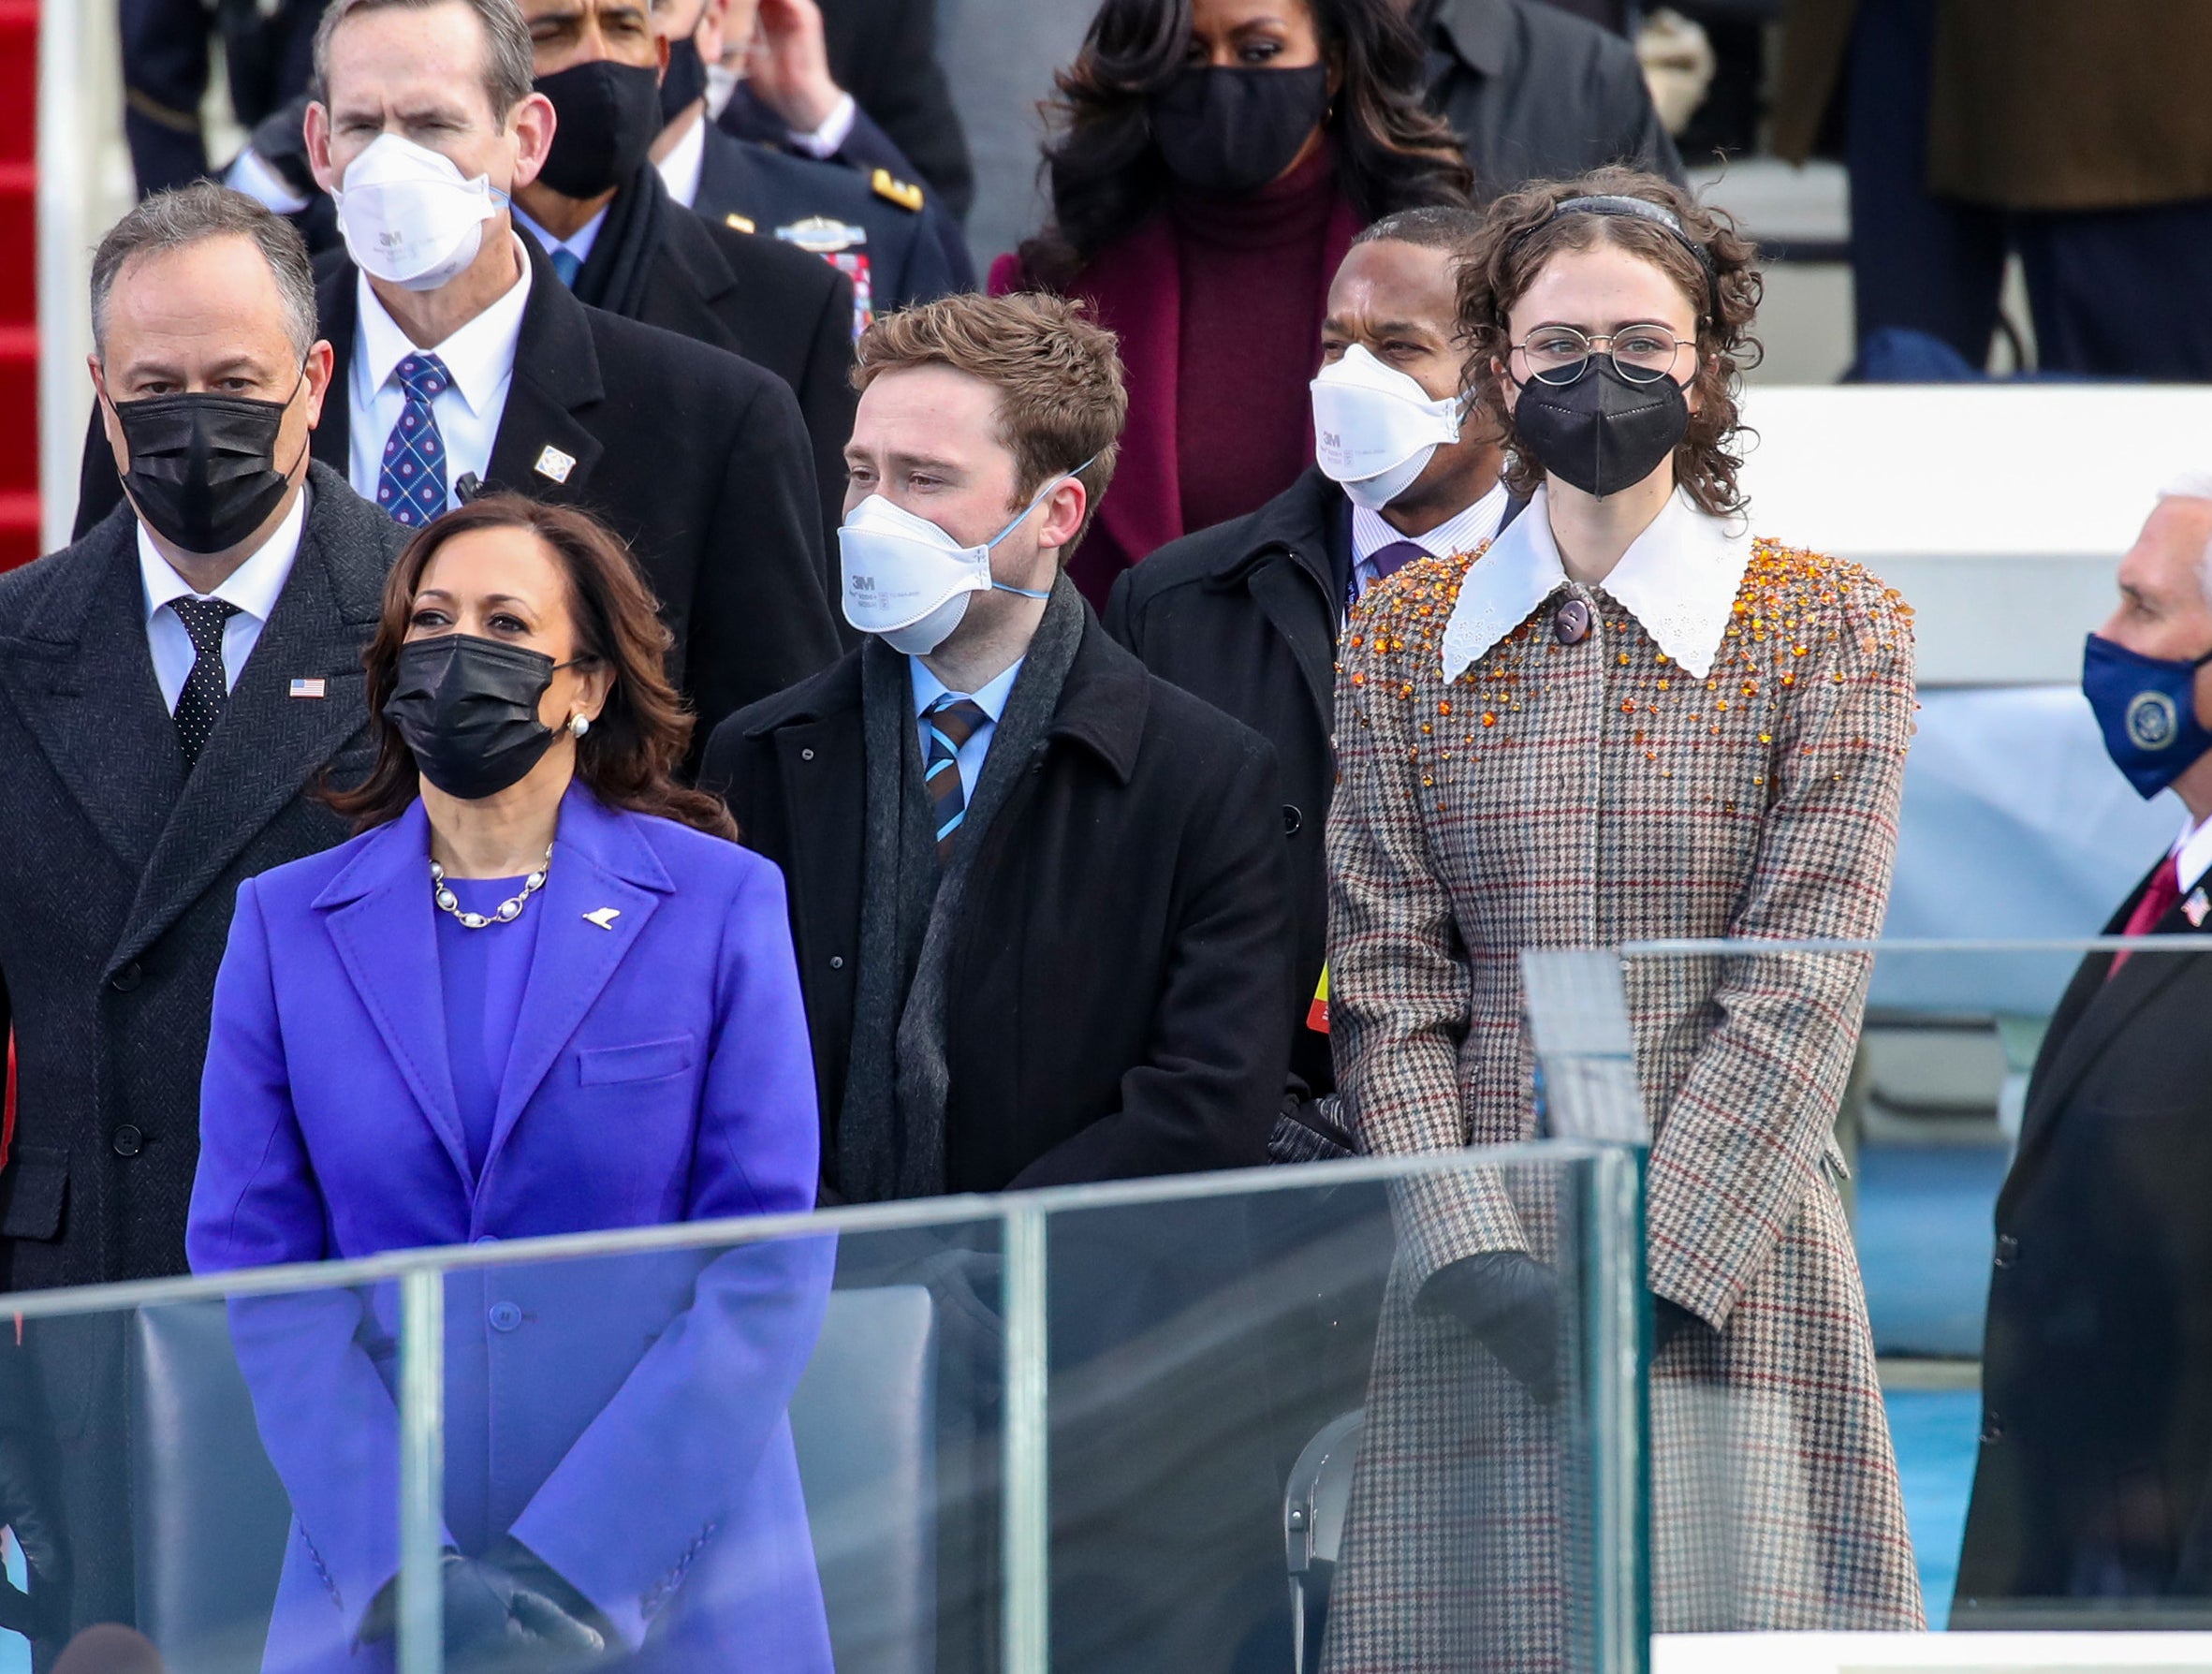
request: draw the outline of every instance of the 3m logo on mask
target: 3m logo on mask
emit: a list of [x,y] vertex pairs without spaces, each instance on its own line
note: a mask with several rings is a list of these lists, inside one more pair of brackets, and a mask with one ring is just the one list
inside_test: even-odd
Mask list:
[[2138,695],[2127,709],[2125,723],[2129,737],[2138,747],[2147,750],[2162,750],[2173,742],[2178,732],[2178,714],[2174,701],[2163,692],[2145,692]]
[[853,592],[873,594],[876,589],[876,582],[873,577],[856,574],[850,578],[850,587]]

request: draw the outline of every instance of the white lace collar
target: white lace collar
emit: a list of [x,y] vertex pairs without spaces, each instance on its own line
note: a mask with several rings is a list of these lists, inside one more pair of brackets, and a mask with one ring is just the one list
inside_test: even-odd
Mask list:
[[[1728,624],[1753,544],[1747,530],[1705,513],[1677,493],[1620,557],[1601,586],[1631,611],[1666,654],[1697,679],[1707,676]],[[1548,521],[1547,493],[1541,486],[1522,512],[1467,571],[1442,639],[1443,672],[1447,681],[1455,678],[1522,622],[1567,580]]]

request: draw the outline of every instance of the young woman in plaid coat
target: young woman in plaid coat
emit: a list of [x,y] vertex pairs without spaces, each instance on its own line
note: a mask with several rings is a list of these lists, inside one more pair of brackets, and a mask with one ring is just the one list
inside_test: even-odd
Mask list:
[[[1863,568],[1750,536],[1736,486],[1735,389],[1759,291],[1749,243],[1659,178],[1612,169],[1502,198],[1459,282],[1471,388],[1502,420],[1528,510],[1478,554],[1412,564],[1372,590],[1345,629],[1338,690],[1340,786],[1329,823],[1331,1017],[1338,1074],[1367,1153],[1416,1155],[1531,1138],[1537,1130],[1518,952],[1672,937],[1871,938],[1882,926],[1914,699],[1909,609]],[[1918,1628],[1924,1618],[1831,1135],[1861,1016],[1868,962],[1850,955],[1629,962],[1639,1080],[1655,1132],[1648,1179],[1648,1276],[1660,1321],[1653,1378],[1655,1619],[1660,1630]],[[1574,1660],[1585,1528],[1558,1378],[1560,1237],[1543,1177],[1513,1169],[1407,1190],[1326,1645],[1331,1674],[1429,1674],[1560,1668]]]

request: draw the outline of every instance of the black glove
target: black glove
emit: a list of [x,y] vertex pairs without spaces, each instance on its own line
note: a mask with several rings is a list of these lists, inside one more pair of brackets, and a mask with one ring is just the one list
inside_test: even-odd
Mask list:
[[1687,1328],[1692,1325],[1703,1327],[1705,1323],[1699,1316],[1669,1299],[1653,1293],[1654,1315],[1653,1352],[1655,1358]]
[[0,1575],[0,1626],[34,1638],[66,1636],[70,1623],[72,1565],[65,1519],[38,1448],[22,1430],[11,1427],[0,1431],[0,1521],[12,1531],[24,1554],[30,1585],[26,1593]]
[[1415,1304],[1425,1312],[1449,1314],[1473,1333],[1539,1404],[1549,1405],[1559,1397],[1557,1374],[1560,1285],[1556,1270],[1520,1251],[1486,1253],[1461,1259],[1436,1271],[1423,1287]]
[[[545,1670],[583,1667],[602,1656],[609,1641],[607,1626],[586,1601],[529,1549],[509,1536],[480,1559],[447,1550],[441,1568],[443,1634],[446,1667],[459,1674],[491,1674],[494,1671]],[[398,1580],[396,1577],[380,1591],[363,1622],[360,1637],[364,1643],[388,1637],[396,1630]]]

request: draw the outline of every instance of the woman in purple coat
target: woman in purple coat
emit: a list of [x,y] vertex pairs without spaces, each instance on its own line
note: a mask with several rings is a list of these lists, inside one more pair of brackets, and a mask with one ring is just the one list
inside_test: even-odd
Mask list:
[[[376,757],[364,784],[333,799],[362,829],[350,844],[247,882],[217,982],[187,1249],[196,1272],[366,1256],[383,1251],[812,1209],[819,1152],[813,1083],[780,873],[740,846],[722,805],[672,781],[691,727],[661,667],[669,638],[620,542],[580,512],[496,495],[423,529],[397,561],[365,664]],[[784,1408],[811,1351],[831,1274],[831,1242],[813,1237],[749,1246],[478,1270],[449,1278],[446,1299],[445,1608],[447,1668],[603,1666],[828,1672],[829,1646]],[[380,1288],[236,1301],[232,1330],[267,1449],[291,1497],[295,1516],[264,1662],[271,1670],[389,1667],[398,1542],[395,1299]]]

